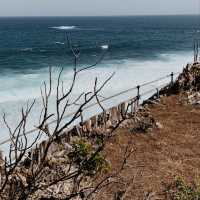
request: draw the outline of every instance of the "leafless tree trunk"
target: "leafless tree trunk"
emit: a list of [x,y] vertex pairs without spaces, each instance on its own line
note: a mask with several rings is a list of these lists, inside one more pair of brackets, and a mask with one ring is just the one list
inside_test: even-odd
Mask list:
[[[114,74],[114,73],[110,76],[99,86],[97,77],[94,81],[93,91],[80,94],[75,100],[71,101],[71,95],[76,84],[78,74],[95,66],[104,58],[105,51],[95,63],[89,66],[79,68],[77,65],[80,55],[80,51],[76,48],[74,48],[69,34],[67,34],[67,42],[74,60],[73,77],[71,84],[67,90],[63,86],[62,78],[63,68],[60,71],[58,75],[56,87],[56,100],[55,104],[56,108],[56,112],[52,114],[49,110],[49,100],[52,95],[52,69],[49,70],[49,83],[44,82],[41,92],[42,102],[43,107],[40,116],[40,122],[38,126],[38,132],[34,141],[29,144],[26,132],[28,118],[35,103],[35,99],[31,104],[27,104],[26,108],[21,110],[21,119],[17,126],[14,130],[11,129],[4,114],[3,119],[5,124],[9,130],[11,142],[8,156],[4,160],[3,170],[1,170],[1,176],[0,193],[1,199],[13,199],[11,200],[27,199],[31,198],[38,191],[45,191],[50,187],[68,180],[73,185],[73,189],[69,195],[69,193],[65,195],[64,199],[71,199],[78,197],[81,199],[89,199],[93,197],[93,195],[112,182],[112,178],[116,177],[123,169],[129,156],[131,151],[127,148],[122,161],[122,165],[118,172],[111,175],[107,176],[96,185],[92,184],[82,187],[81,184],[90,172],[88,168],[95,164],[94,161],[102,152],[105,146],[106,141],[126,118],[126,115],[131,105],[128,105],[125,113],[121,113],[121,118],[118,122],[101,142],[93,151],[93,152],[79,162],[73,159],[70,160],[67,164],[65,172],[60,175],[57,174],[55,179],[45,182],[41,182],[47,169],[48,152],[54,142],[59,140],[61,134],[73,124],[77,119],[81,119],[83,124],[82,116],[85,107],[92,101],[96,100],[96,101],[104,113],[105,111],[99,99],[99,95],[106,84],[110,81]],[[44,143],[42,153],[40,158],[38,158],[39,154],[39,149],[37,145],[40,137],[45,134],[48,138]],[[78,106],[70,119],[64,119],[65,114],[74,105]],[[49,128],[48,123],[52,118],[56,119],[55,124],[53,128]],[[98,166],[93,168],[94,172],[93,177],[96,177],[99,173]],[[52,196],[51,199],[61,199]]]

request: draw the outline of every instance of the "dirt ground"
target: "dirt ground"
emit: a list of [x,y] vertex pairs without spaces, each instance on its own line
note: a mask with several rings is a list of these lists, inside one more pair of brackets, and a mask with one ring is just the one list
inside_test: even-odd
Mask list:
[[182,101],[183,96],[179,95],[173,95],[166,97],[162,97],[158,104],[149,105],[149,111],[156,121],[160,123],[162,127],[153,129],[146,133],[134,133],[128,128],[118,130],[118,134],[107,143],[106,154],[112,165],[112,171],[115,171],[120,165],[123,153],[128,143],[132,149],[133,147],[133,152],[130,158],[128,159],[125,170],[120,174],[121,178],[116,183],[109,186],[102,191],[96,199],[113,200],[116,193],[116,191],[123,194],[125,200],[141,200],[166,199],[164,192],[168,184],[172,182],[177,177],[183,177],[186,181],[190,182],[200,177],[200,106],[189,105]]

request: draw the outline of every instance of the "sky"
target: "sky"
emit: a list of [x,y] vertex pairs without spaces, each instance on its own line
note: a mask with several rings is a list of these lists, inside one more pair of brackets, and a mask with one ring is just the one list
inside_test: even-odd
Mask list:
[[120,15],[161,15],[178,14],[195,14],[200,13],[200,0],[0,0],[0,16],[97,16]]

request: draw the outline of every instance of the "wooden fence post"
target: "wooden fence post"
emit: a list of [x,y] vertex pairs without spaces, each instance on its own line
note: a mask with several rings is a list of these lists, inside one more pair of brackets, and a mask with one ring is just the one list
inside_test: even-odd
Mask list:
[[118,111],[117,107],[113,107],[112,110],[111,114],[112,112],[111,116],[112,120],[111,118],[112,124],[117,124],[120,119],[119,118]]
[[157,88],[156,87],[157,95],[157,99],[161,98],[160,97],[159,89]]
[[134,97],[131,101],[131,113],[132,115],[135,111],[135,103],[136,99]]
[[170,74],[171,78],[171,87],[173,85],[174,81],[174,73],[173,72]]
[[124,116],[125,114],[125,110],[126,112],[125,108],[126,110],[125,102],[121,104],[121,110],[122,118],[126,117]]
[[138,85],[137,88],[137,108],[139,106],[140,94],[140,85]]
[[97,128],[97,116],[93,116],[91,119],[91,126],[92,130],[96,130]]

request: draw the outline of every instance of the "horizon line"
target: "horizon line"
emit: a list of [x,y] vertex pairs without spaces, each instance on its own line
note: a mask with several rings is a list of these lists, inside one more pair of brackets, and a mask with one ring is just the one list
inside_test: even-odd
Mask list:
[[145,14],[129,15],[41,15],[43,16],[36,15],[30,16],[24,15],[8,16],[4,15],[6,16],[0,16],[0,18],[23,18],[21,17],[28,18],[32,18],[30,17],[34,18],[35,16],[35,18],[42,17],[40,18],[45,17],[129,17],[146,16],[199,16],[199,14],[195,13],[197,14]]

